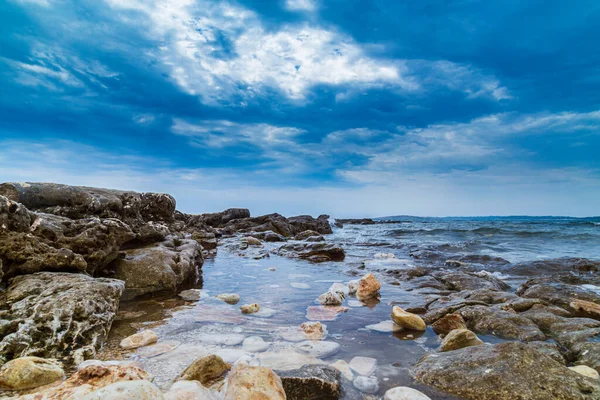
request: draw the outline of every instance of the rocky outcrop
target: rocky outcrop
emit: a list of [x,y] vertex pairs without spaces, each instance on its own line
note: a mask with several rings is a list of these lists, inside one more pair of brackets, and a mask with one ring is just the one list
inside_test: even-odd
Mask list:
[[121,280],[94,278],[81,274],[41,272],[36,274],[24,275],[12,279],[5,293],[4,309],[0,313],[3,338],[0,344],[0,356],[5,360],[30,355],[48,358],[65,358],[77,361],[92,357],[104,342],[118,309],[119,299],[125,286]]
[[433,386],[438,389],[466,399],[481,400],[530,400],[545,399],[568,400],[580,399],[590,400],[600,398],[600,383],[570,370],[558,362],[523,343],[509,342],[490,346],[476,346],[448,352],[428,355],[422,358],[413,368],[413,374],[417,381]]
[[223,227],[230,222],[234,220],[250,218],[250,210],[243,208],[232,208],[216,213],[205,213],[198,216],[208,225],[212,227],[218,228]]
[[324,243],[289,243],[279,248],[277,254],[288,257],[306,259],[314,262],[335,261],[343,261],[345,257],[345,253],[343,249],[337,245]]
[[124,251],[122,257],[116,260],[107,268],[108,272],[103,276],[119,279],[125,282],[125,288],[123,299],[131,299],[148,293],[167,292],[174,292],[186,284],[197,284],[200,277],[199,268],[203,265],[203,260],[200,246],[196,241],[189,239],[179,239],[175,237],[170,237],[164,242],[146,247]]

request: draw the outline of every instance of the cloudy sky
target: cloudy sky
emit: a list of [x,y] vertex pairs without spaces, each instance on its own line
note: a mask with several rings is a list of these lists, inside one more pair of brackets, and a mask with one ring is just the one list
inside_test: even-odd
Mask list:
[[3,0],[0,7],[0,181],[46,181],[147,191],[166,191],[176,196],[180,210],[191,212],[217,211],[232,206],[249,207],[254,215],[276,211],[286,215],[329,213],[334,216],[429,215],[599,215],[600,203],[600,3],[596,0],[413,1],[385,0]]

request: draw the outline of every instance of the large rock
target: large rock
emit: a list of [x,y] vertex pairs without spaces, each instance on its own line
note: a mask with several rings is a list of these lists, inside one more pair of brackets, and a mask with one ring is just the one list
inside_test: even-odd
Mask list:
[[4,364],[0,370],[0,388],[10,390],[20,390],[34,388],[40,386],[49,384],[58,380],[64,376],[64,372],[60,364],[56,361],[37,357],[21,357],[10,361]]
[[280,377],[288,400],[336,400],[342,397],[342,391],[340,379],[340,371],[332,367],[321,365],[306,365],[299,369],[284,371],[278,371],[277,373]]
[[546,336],[538,327],[534,322],[527,318],[514,312],[507,311],[493,307],[483,306],[469,306],[461,309],[458,312],[466,322],[468,327],[476,332],[485,333],[491,333],[502,338],[509,339],[517,339],[523,341],[528,341],[545,340]]
[[264,367],[253,367],[240,363],[233,368],[227,378],[227,389],[225,395],[225,400],[286,400],[286,395],[281,380],[278,375],[268,368]]
[[307,259],[314,262],[335,261],[343,261],[345,257],[345,253],[343,249],[337,245],[333,244],[319,243],[289,243],[279,248],[277,252],[280,255],[292,258],[296,258]]
[[15,232],[28,232],[33,221],[34,217],[25,206],[17,202],[10,200],[0,194],[0,232],[14,231]]
[[420,382],[433,386],[438,389],[466,399],[481,400],[536,400],[543,399],[566,400],[584,399],[589,400],[600,398],[600,386],[598,382],[572,371],[551,358],[522,343],[508,342],[490,346],[477,346],[449,352],[426,355],[413,367],[413,376]]
[[115,272],[105,275],[107,276],[125,281],[125,291],[122,297],[126,300],[149,293],[164,292],[174,292],[186,284],[194,284],[198,282],[200,277],[199,269],[203,263],[201,247],[196,241],[188,239],[179,239],[172,237],[164,242],[152,246],[124,251],[124,256],[114,261],[107,269]]
[[288,219],[290,224],[295,227],[298,232],[302,232],[308,230],[315,231],[321,234],[331,234],[332,232],[331,226],[329,222],[329,215],[321,215],[316,219],[311,216],[307,215],[300,215],[302,216],[289,217]]
[[80,274],[42,272],[34,274],[18,276],[11,281],[6,293],[5,309],[0,314],[3,337],[0,343],[0,356],[6,360],[18,357],[33,355],[48,358],[66,357],[77,361],[94,355],[96,350],[103,344],[118,310],[119,300],[124,288],[123,281],[111,279],[96,279]]
[[204,220],[207,225],[214,227],[222,227],[231,221],[235,220],[240,219],[250,218],[250,210],[243,208],[231,208],[224,211],[216,213],[209,213],[201,214],[200,217]]
[[518,289],[517,294],[526,298],[535,298],[563,308],[571,312],[571,303],[575,300],[582,300],[598,304],[600,304],[600,293],[585,288],[578,284],[576,285],[558,282],[551,278],[543,278],[539,279],[531,279],[525,283]]

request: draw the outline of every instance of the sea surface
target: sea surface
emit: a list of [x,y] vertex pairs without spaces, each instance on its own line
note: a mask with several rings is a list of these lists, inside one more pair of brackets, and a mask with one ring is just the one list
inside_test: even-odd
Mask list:
[[[372,225],[347,225],[326,236],[327,242],[340,243],[347,253],[346,261],[315,264],[303,260],[283,258],[272,253],[266,258],[241,257],[235,250],[240,237],[222,239],[216,258],[206,260],[202,270],[203,282],[196,287],[198,300],[178,298],[156,298],[122,304],[119,321],[115,321],[104,359],[122,358],[138,362],[155,377],[155,382],[165,388],[193,359],[215,352],[231,363],[242,357],[254,365],[263,365],[276,369],[289,369],[308,361],[331,364],[339,360],[350,362],[356,356],[370,357],[378,360],[374,375],[379,381],[379,390],[374,396],[382,396],[387,389],[397,386],[409,386],[419,389],[434,399],[450,399],[454,398],[412,381],[409,368],[421,357],[437,348],[441,341],[430,328],[424,333],[405,332],[387,333],[369,329],[371,325],[390,320],[391,307],[395,304],[406,307],[419,303],[421,295],[403,290],[380,272],[390,268],[405,268],[420,265],[439,265],[441,269],[447,259],[463,260],[495,274],[516,289],[522,280],[506,275],[504,267],[510,264],[569,257],[579,257],[600,260],[600,218],[487,217],[483,218],[394,217],[395,222]],[[333,320],[321,322],[327,326],[326,342],[338,343],[340,347],[332,354],[308,359],[292,332],[310,317],[307,308],[317,305],[314,300],[336,282],[346,283],[365,274],[371,270],[382,280],[381,299],[364,304],[350,296],[343,305],[349,309]],[[120,351],[117,346],[120,339],[143,329],[153,329],[161,339],[157,345],[126,353]],[[268,345],[268,350],[260,352],[245,351],[241,341],[251,336],[260,336]],[[229,305],[214,298],[221,293],[237,293],[242,297],[239,305]],[[258,315],[242,315],[238,306],[249,303],[259,303],[263,309]],[[264,243],[264,251],[275,250],[282,243]],[[492,336],[479,335],[487,344],[502,341]],[[350,391],[353,383],[347,381],[343,384]]]

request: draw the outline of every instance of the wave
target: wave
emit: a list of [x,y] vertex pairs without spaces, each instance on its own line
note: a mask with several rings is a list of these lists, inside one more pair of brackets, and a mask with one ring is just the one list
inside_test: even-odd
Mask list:
[[390,235],[397,237],[400,236],[408,236],[412,235],[419,236],[436,236],[442,234],[471,234],[483,236],[500,235],[523,237],[558,237],[579,239],[592,238],[597,238],[598,235],[586,232],[566,234],[560,230],[531,231],[522,230],[518,231],[500,228],[484,227],[473,229],[445,229],[441,228],[431,229],[398,229],[390,231]]

